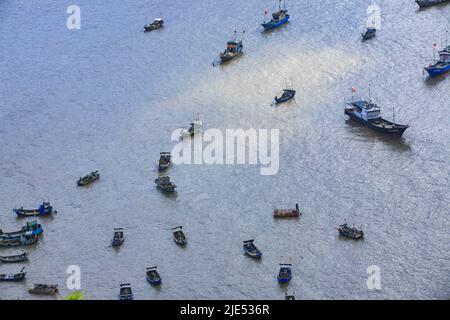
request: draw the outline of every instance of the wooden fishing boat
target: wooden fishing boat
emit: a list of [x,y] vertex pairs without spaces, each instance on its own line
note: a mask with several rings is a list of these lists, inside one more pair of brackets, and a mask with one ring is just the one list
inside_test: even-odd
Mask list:
[[120,284],[120,288],[119,297],[120,300],[133,300],[133,296],[132,289],[130,285],[130,283],[122,283],[124,284]]
[[179,227],[172,228],[173,232],[174,239],[175,243],[181,246],[185,245],[187,244],[187,240],[182,230],[182,226],[177,226]]
[[292,264],[280,264],[280,268],[279,273],[277,278],[279,283],[287,283],[291,280],[292,276]]
[[183,129],[181,130],[179,140],[181,141],[186,137],[194,137],[194,135],[202,132],[203,128],[203,124],[199,114],[195,114],[193,122],[190,123],[190,127],[187,129]]
[[28,234],[35,235],[40,235],[44,232],[43,231],[41,224],[38,224],[36,220],[32,220],[34,221],[28,221],[25,226],[23,226],[21,230],[13,232],[3,232],[0,228],[0,238],[16,237],[22,235]]
[[161,18],[156,18],[153,22],[149,24],[144,26],[144,30],[145,32],[149,32],[160,28],[164,25],[164,20]]
[[19,273],[15,274],[0,274],[0,281],[20,281],[24,279],[25,279],[26,273],[27,272],[24,272],[25,267],[23,267]]
[[53,209],[49,202],[43,202],[39,207],[38,209],[33,209],[29,210],[22,207],[18,209],[13,209],[13,210],[17,215],[19,217],[41,216],[44,216],[53,214],[57,214],[57,211]]
[[370,28],[367,28],[366,32],[362,34],[362,39],[363,41],[368,40],[375,37],[376,35],[376,28],[372,27],[368,27]]
[[34,294],[48,294],[48,295],[52,294],[56,294],[58,291],[58,285],[39,284],[34,284],[34,287],[29,289],[28,288],[29,293]]
[[167,169],[171,164],[171,156],[170,152],[161,152],[160,154],[160,158],[158,164],[158,169],[159,171],[163,171]]
[[262,254],[257,248],[254,244],[254,240],[253,239],[251,240],[243,241],[243,246],[245,254],[252,258],[258,259],[262,257]]
[[[234,40],[231,40],[227,42],[227,47],[224,51],[220,53],[219,57],[222,62],[226,62],[229,61],[238,56],[243,52],[243,40],[242,38],[239,42],[237,39],[237,33],[235,30],[235,36]],[[244,35],[245,31],[243,31]]]
[[76,184],[79,186],[86,186],[99,179],[100,177],[100,175],[98,171],[94,171],[89,174],[83,177],[80,177]]
[[17,255],[5,256],[0,256],[0,262],[5,263],[13,263],[26,261],[28,258],[28,254],[27,252],[23,252],[23,253]]
[[346,237],[357,240],[358,239],[362,239],[364,236],[364,234],[362,230],[354,227],[349,227],[346,222],[337,228],[339,232],[340,235]]
[[298,204],[296,204],[295,207],[295,209],[274,209],[273,213],[273,217],[278,218],[283,218],[298,217],[302,214],[300,213]]
[[148,282],[153,286],[155,286],[160,285],[162,281],[160,276],[156,269],[158,268],[155,265],[154,267],[150,267],[146,269],[146,273]]
[[27,234],[24,235],[22,235],[14,237],[0,237],[0,247],[9,247],[20,246],[31,245],[37,242],[39,238],[35,235]]
[[[272,18],[269,22],[265,22],[261,24],[265,30],[271,30],[279,27],[287,23],[290,17],[290,16],[287,9],[285,1],[283,10],[281,7],[281,0],[280,0],[279,5],[279,10],[276,12],[272,13]],[[269,13],[266,10],[265,14]]]
[[114,231],[114,233],[112,241],[112,246],[114,247],[122,245],[124,242],[124,237],[123,228],[115,228]]
[[292,89],[285,89],[284,88],[283,93],[281,97],[274,96],[276,97],[274,98],[277,104],[281,103],[286,102],[294,98],[295,97],[296,91]]
[[155,183],[156,183],[158,188],[165,192],[174,192],[177,186],[170,181],[170,177],[168,176],[159,176],[156,180],[155,178]]

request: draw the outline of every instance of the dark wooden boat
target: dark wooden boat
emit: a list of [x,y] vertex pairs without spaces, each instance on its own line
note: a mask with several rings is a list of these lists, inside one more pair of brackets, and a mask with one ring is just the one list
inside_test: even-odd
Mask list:
[[120,284],[120,288],[119,297],[120,300],[133,300],[133,296],[132,289],[130,285],[130,283],[123,283],[125,284]]
[[156,183],[158,188],[165,192],[174,192],[177,186],[171,182],[169,176],[159,176],[156,180],[155,178],[155,183]]
[[34,294],[56,294],[58,291],[58,285],[39,284],[35,284],[34,287],[29,289],[29,293]]
[[175,243],[181,246],[185,245],[187,244],[187,240],[182,230],[182,226],[177,226],[179,227],[172,228],[173,232],[174,239]]
[[155,286],[160,285],[162,281],[160,276],[156,269],[158,268],[155,265],[154,267],[150,267],[146,269],[146,273],[148,282],[153,286]]
[[346,222],[337,228],[339,232],[340,235],[353,239],[357,240],[358,239],[362,239],[364,236],[364,234],[362,230],[354,227],[349,227]]
[[296,300],[295,297],[295,293],[292,295],[288,295],[286,291],[285,293],[285,300]]
[[286,102],[294,98],[295,97],[296,91],[292,89],[285,89],[284,88],[283,93],[281,97],[274,96],[276,97],[274,98],[277,104],[281,103]]
[[20,281],[24,279],[25,279],[26,273],[27,272],[24,272],[25,267],[23,267],[19,273],[15,274],[0,274],[0,281]]
[[161,152],[160,154],[160,158],[158,164],[158,170],[161,171],[168,169],[171,164],[171,156],[170,152]]
[[257,248],[254,244],[254,240],[253,239],[251,240],[243,241],[243,246],[245,254],[253,258],[258,259],[262,257],[262,254]]
[[79,186],[84,186],[88,185],[97,180],[100,178],[100,175],[98,171],[94,171],[89,174],[83,177],[80,177],[76,184]]
[[[224,51],[220,53],[220,58],[222,62],[226,62],[240,55],[243,51],[243,40],[242,38],[239,42],[237,39],[237,33],[235,30],[235,36],[234,40],[231,40],[227,42],[227,47]],[[244,35],[245,31],[243,31]]]
[[153,22],[149,24],[144,26],[144,30],[145,32],[149,32],[160,28],[164,25],[164,20],[161,18],[156,18]]
[[28,234],[35,235],[40,235],[44,232],[43,231],[41,224],[38,224],[36,220],[32,220],[34,221],[28,221],[25,226],[22,227],[21,230],[13,232],[3,232],[0,228],[0,238],[16,237],[22,235]]
[[367,28],[366,32],[362,34],[362,37],[363,41],[368,40],[375,37],[376,35],[376,28],[372,27],[368,27],[370,28]]
[[201,119],[199,114],[196,114],[194,118],[193,122],[190,123],[190,127],[187,129],[183,129],[181,130],[179,140],[181,141],[186,137],[194,137],[194,135],[202,132],[203,128],[203,123]]
[[39,238],[35,235],[30,234],[30,235],[26,234],[14,237],[0,237],[0,247],[9,247],[31,245],[37,242]]
[[278,218],[283,218],[298,217],[302,214],[300,213],[298,204],[296,204],[295,207],[295,209],[274,209],[273,213],[273,217]]
[[43,216],[54,214],[57,214],[57,211],[53,209],[49,202],[43,202],[39,207],[38,209],[30,209],[32,210],[27,209],[23,209],[23,207],[22,207],[18,209],[13,209],[13,210],[17,215],[19,217]]
[[28,253],[26,252],[24,252],[18,255],[4,256],[0,256],[0,262],[5,263],[13,263],[26,261],[28,258]]
[[279,283],[286,283],[290,281],[292,277],[292,265],[290,264],[280,264],[280,268],[279,273],[277,278]]
[[112,241],[112,246],[114,247],[122,245],[124,242],[124,237],[123,228],[115,228],[114,231],[114,233]]

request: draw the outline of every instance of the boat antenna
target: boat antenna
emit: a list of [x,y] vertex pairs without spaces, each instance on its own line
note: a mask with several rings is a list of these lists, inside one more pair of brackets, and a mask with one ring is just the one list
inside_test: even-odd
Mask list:
[[372,102],[371,97],[371,85],[369,82],[369,103],[371,103]]
[[393,111],[393,122],[395,125],[395,107],[394,105],[392,109]]
[[292,90],[294,86],[293,85],[293,80],[291,76],[291,88]]
[[236,43],[237,39],[237,32],[235,29],[234,34],[235,35],[234,40]]
[[279,0],[279,10],[281,10],[281,4],[282,0]]
[[241,42],[242,42],[244,37],[245,31],[246,30],[243,30],[242,35]]

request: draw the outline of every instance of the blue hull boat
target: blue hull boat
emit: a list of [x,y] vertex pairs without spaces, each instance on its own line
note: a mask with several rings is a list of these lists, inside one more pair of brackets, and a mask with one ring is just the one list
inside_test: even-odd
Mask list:
[[41,216],[45,216],[58,213],[57,212],[57,211],[53,209],[49,202],[43,202],[39,207],[38,209],[27,210],[22,207],[18,209],[13,209],[13,210],[17,215],[19,217],[24,217]]
[[36,220],[32,221],[28,221],[25,227],[24,225],[21,230],[13,232],[3,232],[0,228],[0,237],[5,238],[12,238],[17,237],[23,235],[30,235],[37,236],[42,234],[43,233],[43,229],[40,223],[39,225]]
[[292,277],[292,265],[290,264],[280,264],[280,268],[279,273],[277,278],[279,283],[289,283]]
[[146,269],[147,281],[153,286],[157,286],[161,285],[162,280],[158,272],[156,271],[157,267],[155,265],[154,267],[150,267]]
[[440,61],[436,63],[436,64],[425,67],[425,69],[431,77],[435,77],[443,74],[449,71],[450,71],[450,61],[444,62],[445,61]]
[[265,30],[269,30],[277,28],[283,25],[288,22],[290,16],[288,15],[290,14],[286,14],[284,18],[278,21],[273,21],[273,20],[267,23],[263,23],[262,26],[263,26]]

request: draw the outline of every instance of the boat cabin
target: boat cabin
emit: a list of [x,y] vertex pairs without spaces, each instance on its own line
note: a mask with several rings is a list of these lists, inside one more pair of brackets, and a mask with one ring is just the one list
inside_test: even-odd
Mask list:
[[351,107],[348,109],[352,109],[358,113],[363,120],[368,121],[375,121],[380,119],[381,115],[381,109],[375,104],[365,101],[356,101],[348,104]]

